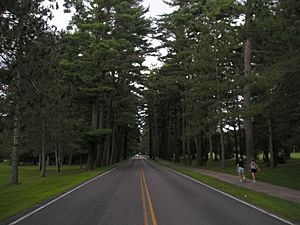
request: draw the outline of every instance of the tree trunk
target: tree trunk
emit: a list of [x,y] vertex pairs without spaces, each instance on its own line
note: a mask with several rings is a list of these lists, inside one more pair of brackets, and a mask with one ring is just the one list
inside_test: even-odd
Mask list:
[[88,155],[86,169],[89,170],[93,170],[94,158],[94,154],[93,156],[94,151],[93,150],[94,146],[92,145],[88,150]]
[[210,159],[210,166],[214,165],[213,164],[213,148],[212,137],[212,133],[211,129],[213,128],[209,127],[209,145]]
[[123,156],[123,160],[127,159],[128,155],[128,130],[126,126],[124,133],[124,149]]
[[60,163],[59,154],[60,156],[59,150],[56,142],[55,145],[55,155],[56,169],[57,173],[60,173],[61,169],[60,171]]
[[[95,144],[93,143],[88,151],[87,169],[88,170],[92,170],[94,166],[94,154]],[[98,110],[97,107],[97,101],[95,101],[92,106],[92,116],[91,125],[92,129],[96,129],[97,127]]]
[[107,153],[106,157],[106,161],[105,165],[107,166],[111,165],[109,164],[110,162],[111,148],[111,138],[112,140],[111,136],[108,136],[106,144],[107,144],[106,147],[106,153]]
[[245,155],[246,151],[245,153],[245,146],[243,136],[244,138],[244,130],[242,130],[241,126],[241,122],[239,116],[238,118],[237,124],[238,126],[238,138],[239,150],[240,156],[241,156]]
[[59,158],[60,166],[61,168],[64,164],[64,159],[63,152],[60,148],[59,150]]
[[[103,155],[103,147],[104,147],[103,143],[103,139],[101,138],[97,144],[97,148],[96,161],[96,167],[101,167],[101,159]],[[102,102],[99,107],[99,120],[98,127],[101,129],[105,128],[104,127],[104,107]]]
[[73,164],[73,154],[71,152],[69,155],[69,166],[72,166]]
[[157,122],[158,124],[157,117],[156,107],[154,105],[154,127],[153,138],[154,136],[153,141],[153,153],[154,159],[153,157],[154,161],[159,154],[158,154],[159,149],[158,144],[158,127]]
[[103,156],[103,143],[98,143],[97,146],[96,162],[96,167],[99,167],[97,168],[101,167],[101,160]]
[[[234,135],[235,149],[235,158],[236,164],[237,164],[239,160],[239,156],[238,157],[239,152],[238,137],[236,128],[236,124],[234,124]],[[241,155],[240,155],[241,158],[243,156]]]
[[42,169],[42,155],[43,154],[39,153],[39,165],[38,163],[39,167],[39,171],[43,170]]
[[189,119],[186,120],[187,140],[187,157],[188,165],[192,165],[191,150],[191,137],[190,139],[191,133]]
[[79,158],[80,156],[79,162],[80,160],[80,169],[84,168],[83,167],[83,163],[82,154],[80,154],[80,155]]
[[18,178],[18,166],[19,162],[18,155],[19,146],[20,130],[20,118],[19,109],[19,105],[16,101],[15,105],[14,120],[13,137],[13,141],[11,157],[12,163],[12,184],[16,185],[19,183]]
[[[251,102],[250,76],[251,74],[251,57],[252,51],[251,42],[250,38],[245,41],[244,56],[244,62],[245,70],[246,84],[244,90],[244,100],[243,104],[246,111],[250,106]],[[246,146],[247,160],[255,159],[254,145],[253,136],[253,130],[252,119],[249,115],[244,118],[244,123],[246,139]]]
[[172,145],[172,112],[170,108],[170,105],[169,107],[168,123],[167,136],[167,154],[166,159],[168,160],[172,160],[173,152],[174,154],[174,149]]
[[270,161],[271,165],[270,163],[271,168],[274,168],[276,165],[274,155],[273,143],[272,130],[271,116],[271,112],[269,109],[268,122],[268,131],[269,141],[269,145],[270,157],[271,155],[270,160]]
[[184,110],[183,108],[182,117],[182,149],[183,157],[183,161],[185,165],[187,164],[186,151],[186,134],[185,121]]
[[45,116],[43,115],[45,115],[43,112],[42,119],[42,138],[41,155],[41,166],[42,164],[41,170],[42,168],[41,173],[41,177],[45,177],[46,173],[46,162],[45,145]]
[[101,161],[101,166],[107,166],[108,164],[109,155],[110,141],[110,134],[107,134],[105,138],[104,147],[103,155]]
[[46,154],[46,165],[48,166],[52,165],[51,164],[50,154]]
[[116,113],[114,116],[113,126],[112,137],[112,144],[110,157],[109,164],[111,165],[115,163],[116,148],[117,144],[116,142],[117,140],[117,130],[116,117]]
[[[197,155],[197,166],[203,166],[203,152],[201,139],[202,138],[198,139],[196,135],[194,138],[194,139]],[[200,144],[199,141],[197,140],[200,140]]]
[[176,118],[176,126],[175,143],[175,154],[174,161],[178,163],[180,162],[180,149],[181,141],[179,137],[180,137],[180,117],[178,107],[177,105],[176,110],[176,114],[175,112]]
[[152,123],[153,124],[151,120],[152,118],[150,115],[149,128],[149,151],[148,153],[150,158],[153,159],[154,159],[153,148],[153,127]]
[[220,143],[221,147],[222,163],[222,168],[225,168],[225,153],[224,142],[223,127],[221,123],[220,124]]

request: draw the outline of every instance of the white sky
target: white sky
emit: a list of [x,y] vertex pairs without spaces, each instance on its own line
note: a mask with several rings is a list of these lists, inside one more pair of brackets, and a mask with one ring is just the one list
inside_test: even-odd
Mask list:
[[[172,10],[168,5],[164,4],[162,0],[144,0],[143,3],[144,7],[149,7],[150,11],[146,14],[149,17],[156,17],[159,15],[172,12]],[[52,19],[51,24],[53,24],[57,26],[59,30],[64,29],[65,29],[69,22],[71,18],[72,14],[70,13],[64,13],[63,10],[63,6],[64,0],[57,0],[59,7],[59,9],[53,11],[54,18]]]
[[150,10],[147,16],[152,17],[156,17],[156,16],[168,13],[171,13],[173,10],[161,0],[144,0],[143,3],[144,6],[146,7],[150,6]]
[[[143,4],[145,8],[149,7],[149,12],[145,15],[148,17],[157,17],[160,15],[172,12],[173,10],[161,0],[143,0]],[[58,29],[58,30],[65,29],[67,26],[72,16],[72,13],[64,13],[64,8],[63,6],[64,0],[57,0],[59,6],[59,10],[54,10],[53,13],[54,17],[50,23],[51,24],[55,25]],[[149,67],[154,67],[161,66],[161,63],[158,62],[157,57],[151,56],[147,56],[144,64]],[[153,46],[154,45],[158,45],[158,43],[154,41],[152,41]]]

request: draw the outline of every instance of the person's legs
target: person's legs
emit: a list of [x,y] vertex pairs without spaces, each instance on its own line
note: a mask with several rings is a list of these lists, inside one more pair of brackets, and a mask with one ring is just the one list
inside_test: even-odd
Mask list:
[[244,168],[239,167],[238,171],[240,179],[240,182],[245,181]]
[[242,177],[244,182],[245,182],[245,175],[246,174],[242,173]]
[[254,184],[256,181],[255,172],[252,172],[252,176]]
[[239,173],[240,181],[241,183],[242,181],[242,177],[243,179],[242,173]]

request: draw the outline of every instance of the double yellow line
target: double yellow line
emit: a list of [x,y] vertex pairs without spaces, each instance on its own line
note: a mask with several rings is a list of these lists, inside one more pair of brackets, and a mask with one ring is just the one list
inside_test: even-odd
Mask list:
[[144,173],[143,168],[140,168],[140,177],[141,189],[141,193],[143,209],[144,221],[144,225],[149,225],[148,221],[147,210],[145,195],[146,193],[147,200],[149,207],[149,209],[151,217],[152,225],[157,225],[157,222],[155,214],[153,207],[153,205],[150,196],[147,184]]

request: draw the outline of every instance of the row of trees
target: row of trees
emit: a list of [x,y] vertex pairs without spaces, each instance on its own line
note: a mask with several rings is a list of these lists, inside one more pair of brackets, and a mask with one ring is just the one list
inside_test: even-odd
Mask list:
[[215,160],[221,159],[223,168],[225,164],[225,158],[230,158],[235,154],[237,161],[239,156],[246,155],[248,160],[256,157],[258,152],[264,152],[266,161],[273,167],[280,161],[281,152],[289,153],[293,149],[299,149],[300,131],[299,121],[300,109],[299,104],[300,70],[299,65],[300,53],[299,38],[300,26],[299,1],[250,0],[246,1],[220,0],[220,1],[171,0],[166,2],[175,7],[175,11],[157,21],[157,37],[162,43],[162,47],[168,49],[168,53],[160,58],[164,63],[163,67],[152,71],[147,84],[148,91],[144,94],[147,100],[148,114],[144,131],[144,143],[149,144],[149,152],[152,159],[157,157],[178,162],[182,159],[187,164],[191,164],[192,159],[196,159],[199,166],[204,165],[208,160],[211,164],[215,155]]
[[142,104],[139,85],[145,81],[142,71],[146,69],[142,64],[149,49],[147,35],[151,32],[150,21],[143,16],[147,11],[141,5],[141,1],[133,0],[124,1],[120,0],[108,1],[101,0],[87,1],[65,0],[65,12],[76,9],[67,31],[59,32],[48,24],[52,17],[52,10],[58,7],[57,3],[53,0],[47,7],[42,0],[28,0],[14,1],[8,0],[1,1],[0,22],[1,27],[0,40],[0,99],[1,103],[0,114],[1,131],[0,148],[0,158],[7,159],[11,154],[12,170],[12,184],[18,184],[18,167],[20,159],[24,162],[33,161],[39,161],[42,176],[46,175],[47,155],[49,163],[55,159],[58,173],[64,156],[69,155],[69,163],[74,157],[79,163],[86,162],[87,169],[91,169],[95,166],[105,166],[110,165],[128,157],[131,151],[135,150],[139,141],[141,120],[138,113]]
[[[39,161],[42,176],[46,175],[46,162],[55,161],[59,172],[61,163],[67,154],[70,164],[74,158],[79,164],[86,163],[88,169],[112,164],[126,158],[132,152],[137,150],[143,124],[143,143],[151,158],[159,158],[178,161],[182,160],[189,165],[195,157],[199,166],[209,161],[221,159],[224,167],[226,158],[245,154],[248,159],[254,158],[259,151],[265,152],[265,160],[275,167],[280,152],[299,148],[299,86],[300,82],[299,69],[300,50],[299,33],[299,0],[249,0],[245,1],[223,0],[171,0],[165,1],[176,9],[172,13],[161,17],[151,29],[151,20],[145,18],[146,11],[141,5],[142,0],[65,0],[65,12],[75,11],[67,31],[59,32],[48,24],[52,17],[51,11],[59,6],[53,0],[47,7],[42,0],[3,0],[0,4],[0,107],[0,159],[12,158],[12,183],[18,184],[18,162]],[[163,48],[168,50],[167,54],[160,57],[163,66],[148,73],[143,65],[146,55],[154,52],[149,45],[149,36],[153,34],[153,29]]]

